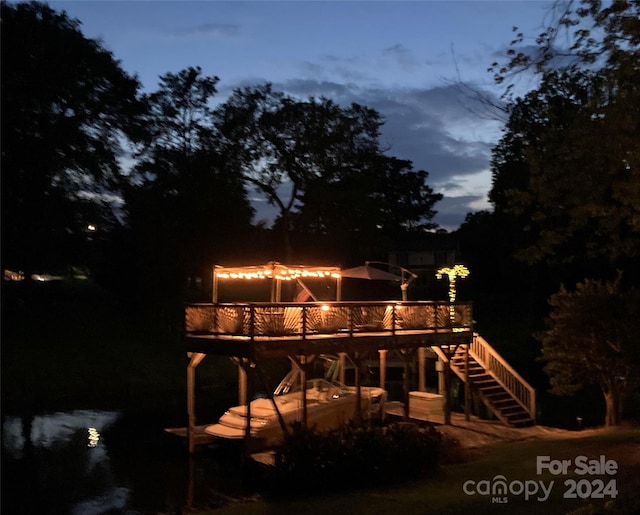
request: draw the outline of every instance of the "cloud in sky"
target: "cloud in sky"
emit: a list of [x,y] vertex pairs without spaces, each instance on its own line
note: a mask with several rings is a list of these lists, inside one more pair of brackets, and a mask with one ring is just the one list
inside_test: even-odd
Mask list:
[[[490,208],[487,197],[490,180],[489,163],[492,143],[489,134],[498,134],[500,124],[480,119],[476,114],[467,109],[459,97],[462,93],[452,86],[440,86],[424,89],[389,89],[365,88],[354,84],[317,80],[294,79],[280,83],[274,83],[274,88],[301,98],[325,96],[343,105],[359,103],[375,109],[383,115],[386,121],[381,131],[381,140],[388,149],[387,153],[398,158],[412,160],[415,169],[422,169],[429,172],[429,185],[446,196],[435,207],[438,212],[434,221],[449,230],[455,230],[463,221],[468,212]],[[269,220],[276,214],[276,210],[256,198],[257,218]]]
[[228,38],[238,36],[240,32],[240,26],[235,24],[206,23],[179,29],[174,32],[174,35],[179,36],[206,36],[218,38]]
[[[492,121],[457,80],[481,89],[489,100],[501,103],[487,69],[495,59],[504,63],[514,24],[535,38],[552,1],[506,2],[502,1],[356,2],[244,2],[240,1],[172,2],[76,2],[50,0],[52,7],[64,9],[80,20],[86,37],[99,37],[130,72],[138,75],[147,91],[154,91],[159,75],[197,65],[208,75],[220,76],[216,101],[221,102],[236,87],[272,82],[277,89],[299,97],[326,96],[341,104],[359,103],[378,110],[386,120],[381,139],[390,155],[413,161],[414,168],[429,171],[429,184],[447,197],[437,205],[437,222],[451,228],[462,222],[467,211],[487,207],[486,198],[490,185],[490,150],[500,137],[500,122]],[[523,48],[527,53],[535,49],[525,47],[535,39],[524,39]],[[533,85],[523,80],[520,90],[525,91]]]
[[[381,131],[381,140],[388,149],[388,154],[412,161],[415,169],[428,170],[430,186],[448,196],[435,207],[439,212],[435,221],[450,228],[460,224],[468,211],[488,208],[486,201],[486,189],[491,147],[499,132],[499,122],[480,119],[467,105],[471,100],[451,84],[422,89],[416,88],[367,88],[353,84],[327,81],[294,79],[273,86],[301,98],[325,96],[344,105],[354,102],[363,104],[375,109],[383,115],[386,121]],[[473,195],[463,195],[471,189],[478,193]]]
[[417,68],[420,64],[418,59],[414,56],[412,52],[401,44],[399,43],[383,50],[383,56],[392,60],[407,71],[411,71]]

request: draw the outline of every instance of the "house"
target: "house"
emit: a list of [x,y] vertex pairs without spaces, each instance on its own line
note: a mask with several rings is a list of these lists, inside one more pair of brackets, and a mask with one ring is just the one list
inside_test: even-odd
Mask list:
[[435,275],[437,270],[442,267],[450,267],[459,262],[460,248],[456,234],[446,233],[429,233],[421,237],[403,241],[398,241],[388,255],[388,263],[405,268],[419,276],[411,285],[409,291],[409,298],[423,300],[439,298],[446,292],[447,285],[436,279]]

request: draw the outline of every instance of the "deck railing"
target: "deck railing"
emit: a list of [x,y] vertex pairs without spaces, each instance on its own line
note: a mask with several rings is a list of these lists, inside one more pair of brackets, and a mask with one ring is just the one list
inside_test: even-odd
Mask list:
[[501,384],[527,411],[534,421],[536,418],[536,393],[534,388],[514,370],[490,344],[483,338],[479,335],[475,334],[469,351],[471,356]]
[[293,339],[303,339],[328,335],[339,335],[362,336],[368,334],[408,334],[412,332],[434,331],[441,332],[472,331],[472,306],[470,302],[459,302],[454,304],[454,315],[452,321],[449,302],[443,301],[394,301],[390,302],[324,302],[302,303],[203,303],[186,305],[185,326],[187,336],[207,336],[224,338],[241,337],[246,339],[282,337]]

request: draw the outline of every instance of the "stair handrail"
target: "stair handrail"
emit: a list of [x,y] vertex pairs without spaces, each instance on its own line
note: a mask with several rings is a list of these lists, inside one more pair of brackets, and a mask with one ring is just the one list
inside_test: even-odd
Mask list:
[[536,417],[536,395],[535,388],[530,385],[516,370],[512,368],[500,354],[482,337],[478,333],[474,333],[474,337],[469,350],[470,355],[487,371],[511,394],[514,399],[518,401],[529,414],[531,418],[535,421]]

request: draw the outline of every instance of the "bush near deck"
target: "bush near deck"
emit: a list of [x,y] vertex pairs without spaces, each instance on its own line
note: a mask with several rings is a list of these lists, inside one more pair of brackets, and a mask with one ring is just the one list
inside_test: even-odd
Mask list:
[[[481,449],[482,455],[468,462],[442,465],[435,477],[428,477],[392,484],[332,493],[315,492],[304,496],[294,496],[292,487],[287,498],[243,502],[212,510],[197,511],[198,515],[268,515],[298,513],[309,515],[324,515],[334,513],[346,513],[354,515],[389,514],[442,515],[489,514],[570,515],[629,515],[640,511],[640,428],[635,426],[597,430],[582,438],[580,432],[571,433],[562,438],[504,442]],[[536,475],[536,456],[547,455],[560,459],[584,455],[596,458],[602,454],[620,464],[617,479],[618,495],[616,499],[563,499],[564,486],[560,480],[547,503],[521,497],[510,498],[508,504],[493,504],[488,497],[464,495],[463,485],[466,480],[490,479],[500,473],[511,480],[539,479],[548,482],[559,478],[550,474]],[[585,476],[568,475],[576,480]],[[327,474],[324,481],[331,481],[331,476]]]
[[318,432],[312,428],[305,428],[300,424],[294,425],[291,433],[286,437],[283,445],[276,451],[275,466],[266,472],[264,495],[276,498],[289,495],[293,492],[300,494],[338,491],[393,483],[434,474],[440,462],[441,436],[433,427],[421,428],[411,423],[395,423],[384,426],[370,422],[361,423],[351,422],[333,431]]

